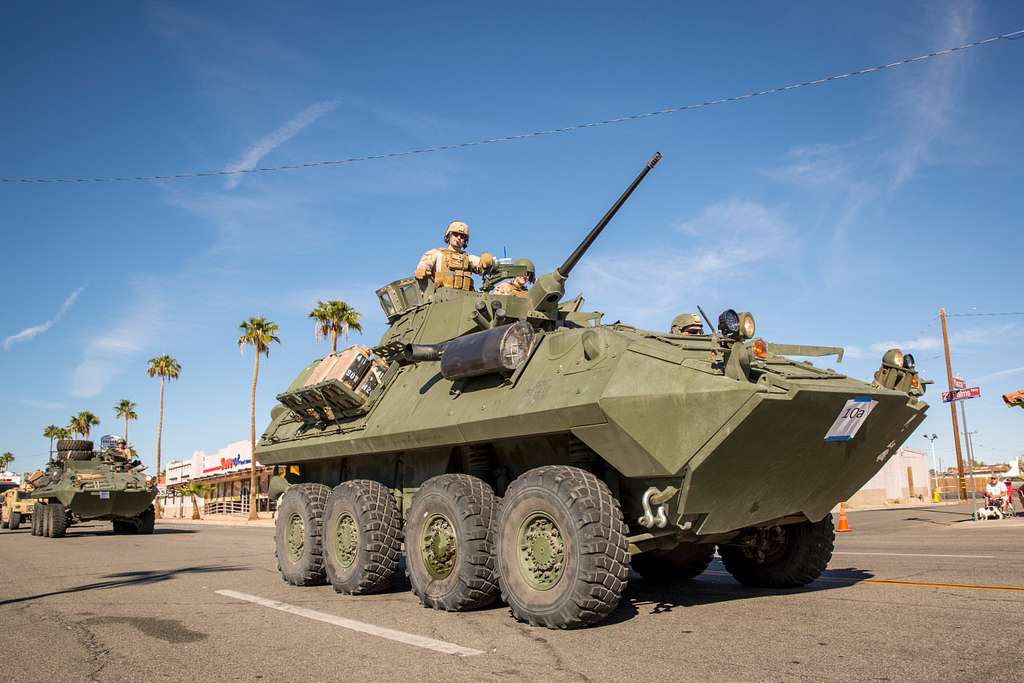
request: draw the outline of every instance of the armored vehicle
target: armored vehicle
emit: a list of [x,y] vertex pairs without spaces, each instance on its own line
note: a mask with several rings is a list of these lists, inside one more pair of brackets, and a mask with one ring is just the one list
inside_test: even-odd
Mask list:
[[86,440],[59,440],[57,458],[49,463],[44,477],[37,481],[30,497],[35,500],[32,513],[32,535],[62,538],[70,525],[84,521],[111,520],[115,533],[153,533],[155,514],[152,504],[157,494],[156,483],[142,473],[144,465],[115,449],[93,451],[93,442]]
[[653,583],[685,581],[703,572],[717,548],[727,571],[745,585],[787,588],[816,580],[831,557],[834,535],[831,511],[872,477],[924,418],[923,388],[911,356],[890,349],[870,384],[790,357],[842,355],[842,348],[775,344],[757,336],[753,315],[729,309],[707,335],[685,336],[602,322],[602,314],[582,310],[582,297],[565,300],[565,283],[575,265],[661,156],[657,154],[562,265],[538,279],[525,298],[442,288],[407,278],[377,291],[390,326],[365,359],[326,357],[304,368],[278,400],[255,454],[263,464],[275,466],[270,495],[280,495],[275,540],[278,565],[284,580],[297,586],[328,582],[341,594],[373,593],[392,584],[403,548],[410,587],[425,606],[450,611],[471,610],[504,599],[516,619],[555,629],[598,623],[617,607],[631,568]]

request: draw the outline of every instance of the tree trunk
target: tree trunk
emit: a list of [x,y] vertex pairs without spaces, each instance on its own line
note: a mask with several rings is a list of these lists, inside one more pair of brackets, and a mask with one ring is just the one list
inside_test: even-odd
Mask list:
[[337,354],[337,339],[338,335],[336,330],[331,329],[332,349],[332,354]]
[[155,478],[157,489],[157,496],[154,502],[155,508],[155,518],[162,518],[159,494],[159,483],[161,463],[161,448],[162,428],[164,401],[164,386],[165,378],[161,374],[160,388],[159,413],[156,452],[156,471]]
[[259,351],[257,348],[255,356],[254,370],[251,395],[251,427],[250,436],[251,446],[250,469],[250,509],[248,519],[253,520],[258,519],[258,512],[256,508],[257,498],[256,475],[256,467],[255,448],[256,444],[255,433],[255,403],[257,383],[259,367]]
[[124,419],[125,419],[124,439],[127,446],[128,438],[128,419],[127,414]]
[[197,506],[197,502],[195,494],[191,494],[192,510],[192,514],[191,519],[196,520],[201,519],[201,517]]

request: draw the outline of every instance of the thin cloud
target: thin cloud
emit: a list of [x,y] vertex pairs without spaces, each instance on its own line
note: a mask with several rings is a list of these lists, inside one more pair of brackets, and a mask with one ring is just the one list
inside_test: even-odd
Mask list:
[[[680,292],[711,282],[719,283],[748,275],[752,265],[774,259],[796,232],[779,210],[745,199],[731,198],[706,207],[693,219],[678,223],[674,230],[687,235],[687,248],[666,246],[635,252],[590,255],[579,266],[579,284],[584,291],[601,292],[601,299],[594,302],[609,313],[610,320],[628,313],[629,323],[652,328],[664,327],[680,307]],[[752,234],[758,236],[756,243],[744,237]]]
[[[136,285],[136,294],[133,306],[125,317],[115,322],[86,344],[82,360],[72,374],[71,395],[77,398],[89,398],[97,395],[116,377],[122,373],[158,335],[163,323],[163,306],[159,294],[159,282],[145,281],[140,285]],[[139,371],[144,369],[140,362]]]
[[[285,124],[259,140],[241,155],[239,159],[226,167],[224,171],[233,172],[255,167],[262,159],[272,151],[289,140],[310,125],[314,123],[337,106],[337,99],[313,104],[305,109]],[[225,189],[233,189],[238,186],[242,179],[242,175],[236,175],[228,178],[225,183]]]
[[64,301],[53,318],[41,324],[29,327],[13,335],[6,337],[3,341],[3,346],[5,351],[9,351],[12,346],[18,343],[28,341],[41,334],[46,332],[59,321],[74,304],[78,297],[84,289],[84,287],[80,287],[70,294]]
[[66,405],[60,402],[48,401],[20,398],[12,399],[12,401],[35,409],[51,411],[64,409]]
[[973,380],[976,383],[995,380],[1018,375],[1020,374],[1024,374],[1024,366],[1007,369],[991,373],[978,377]]

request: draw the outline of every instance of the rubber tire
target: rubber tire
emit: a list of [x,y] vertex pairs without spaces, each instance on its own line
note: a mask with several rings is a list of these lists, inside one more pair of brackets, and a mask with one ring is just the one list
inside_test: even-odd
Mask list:
[[19,528],[21,524],[21,513],[16,511],[11,513],[8,524],[8,528],[13,531]]
[[831,558],[834,545],[835,535],[832,517],[829,515],[817,522],[804,522],[785,526],[788,536],[785,547],[779,556],[768,562],[762,564],[748,557],[739,546],[720,545],[718,550],[726,570],[738,581],[745,586],[768,588],[796,588],[801,587],[817,579],[825,569]]
[[[356,595],[376,593],[390,588],[397,574],[401,554],[402,534],[401,517],[395,499],[388,488],[377,482],[369,480],[350,480],[335,487],[331,493],[324,512],[322,532],[323,557],[327,579],[337,593]],[[336,543],[332,542],[336,537],[338,520],[343,513],[349,513],[355,520],[359,534],[356,559],[346,568],[337,557]]]
[[138,533],[138,526],[133,522],[125,520],[112,520],[113,533],[118,535],[133,534]]
[[8,521],[3,519],[2,516],[2,511],[0,511],[0,529],[4,529],[8,528],[9,524],[9,522]]
[[31,535],[36,536],[42,536],[42,517],[43,519],[42,507],[39,503],[33,504],[32,517],[32,524]]
[[[281,497],[275,524],[275,554],[277,558],[278,569],[284,581],[295,586],[323,585],[326,581],[324,566],[321,529],[324,507],[331,492],[328,486],[315,483],[304,483],[289,487]],[[295,563],[288,559],[285,537],[286,526],[293,512],[299,514],[304,523],[304,544],[302,556]]]
[[[499,502],[490,486],[478,478],[463,474],[447,474],[431,478],[420,487],[411,503],[405,531],[406,573],[414,593],[425,607],[454,612],[483,608],[495,602],[500,593],[495,556],[495,524]],[[457,546],[455,565],[447,577],[439,579],[432,576],[423,562],[419,549],[425,522],[433,513],[442,513],[455,527]]]
[[67,521],[66,509],[64,505],[60,503],[52,503],[48,505],[50,522],[49,533],[49,537],[54,538],[64,537],[68,526]]
[[631,568],[651,583],[664,584],[675,584],[691,580],[705,571],[713,559],[715,548],[714,544],[682,543],[674,548],[650,550],[631,557]]
[[70,450],[72,451],[59,452],[58,454],[61,459],[75,461],[84,461],[92,459],[93,455],[93,451],[77,450]]
[[[582,627],[602,621],[616,608],[627,586],[630,559],[621,509],[606,485],[591,473],[571,466],[544,466],[528,471],[511,483],[503,500],[497,525],[497,562],[502,598],[509,606],[514,617],[531,625],[565,629]],[[566,560],[562,575],[555,585],[545,591],[531,587],[525,580],[517,559],[520,527],[533,512],[544,512],[552,518],[563,536]]]
[[155,507],[151,505],[138,516],[136,524],[136,533],[144,535],[150,535],[154,533],[155,523]]
[[56,447],[58,452],[67,451],[93,451],[93,442],[90,440],[83,440],[61,439],[56,442]]

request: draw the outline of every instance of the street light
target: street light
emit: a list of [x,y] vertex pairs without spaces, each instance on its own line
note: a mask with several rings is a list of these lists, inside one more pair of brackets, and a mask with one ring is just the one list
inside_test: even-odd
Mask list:
[[926,434],[923,436],[930,441],[931,450],[933,466],[933,470],[935,474],[934,490],[939,492],[938,473],[938,466],[935,453],[934,442],[938,437],[934,433],[930,435]]

